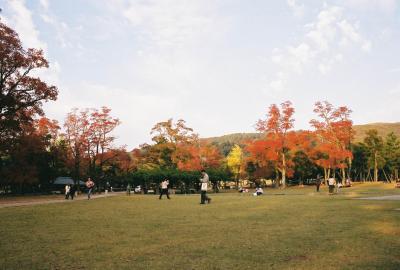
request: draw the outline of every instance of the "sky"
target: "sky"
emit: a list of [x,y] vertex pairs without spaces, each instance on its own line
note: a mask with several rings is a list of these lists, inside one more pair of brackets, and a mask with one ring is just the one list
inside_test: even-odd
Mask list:
[[115,129],[116,145],[126,145],[129,150],[151,140],[150,130],[158,122],[170,119],[182,119],[202,137],[218,136],[238,132],[254,132],[256,120],[266,117],[269,105],[291,100],[295,109],[295,129],[310,129],[309,122],[314,117],[313,108],[315,102],[326,100],[336,106],[347,106],[353,111],[351,117],[355,124],[379,122],[400,122],[400,0],[339,0],[333,1],[299,0],[70,0],[0,0],[1,20],[18,32],[25,47],[42,48],[51,68],[37,72],[38,76],[59,88],[58,100],[44,105],[47,117],[63,123],[66,115],[74,108],[98,108],[106,106],[112,109],[112,115],[123,123]]

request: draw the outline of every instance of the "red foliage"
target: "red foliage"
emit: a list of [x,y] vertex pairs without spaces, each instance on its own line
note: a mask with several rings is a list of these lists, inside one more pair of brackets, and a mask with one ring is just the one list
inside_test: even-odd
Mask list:
[[320,120],[313,119],[309,122],[315,129],[316,144],[315,149],[313,154],[316,164],[324,168],[346,168],[347,166],[346,160],[352,159],[352,153],[349,148],[351,140],[354,136],[354,132],[352,128],[352,122],[349,118],[351,113],[351,110],[344,106],[334,108],[329,102],[325,101],[323,102],[317,102],[315,105],[314,111],[319,116]]

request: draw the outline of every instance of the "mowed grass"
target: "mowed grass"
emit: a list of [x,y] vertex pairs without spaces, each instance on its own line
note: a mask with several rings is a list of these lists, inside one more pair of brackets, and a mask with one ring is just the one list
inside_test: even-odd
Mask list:
[[365,184],[342,190],[339,195],[328,196],[325,187],[320,194],[316,194],[313,187],[291,188],[284,190],[268,189],[266,196],[254,197],[249,194],[230,193],[226,194],[212,194],[212,205],[199,205],[199,195],[173,195],[171,200],[160,200],[154,195],[139,195],[111,197],[65,203],[5,208],[0,209],[0,269],[7,269],[400,269],[400,211],[394,210],[400,207],[400,201],[381,201],[355,200],[353,197],[400,194],[400,190],[394,190],[393,185],[375,184]]

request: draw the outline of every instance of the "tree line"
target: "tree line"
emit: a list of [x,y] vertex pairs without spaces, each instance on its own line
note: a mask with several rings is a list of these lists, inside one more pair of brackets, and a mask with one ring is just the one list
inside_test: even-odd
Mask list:
[[169,178],[171,185],[186,193],[197,188],[198,170],[205,169],[209,172],[216,190],[224,185],[224,181],[234,181],[238,187],[242,178],[258,184],[261,179],[272,179],[276,186],[284,186],[297,180],[303,182],[320,174],[326,179],[333,176],[339,179],[394,181],[398,179],[398,171],[400,163],[400,140],[393,133],[382,139],[376,130],[370,130],[362,143],[353,143],[354,132],[351,119],[351,110],[344,106],[336,107],[326,101],[316,102],[314,108],[315,118],[310,120],[311,130],[294,131],[294,107],[290,101],[268,107],[265,118],[257,121],[256,128],[260,135],[255,138],[246,138],[238,144],[227,142],[220,144],[200,139],[198,134],[181,119],[176,121],[170,119],[155,124],[151,130],[152,142],[131,150],[115,145],[114,129],[122,122],[113,116],[110,107],[87,109],[74,108],[66,116],[62,124],[47,118],[42,108],[43,103],[57,99],[58,89],[33,75],[36,70],[48,68],[48,62],[40,49],[24,49],[16,32],[0,21],[0,189],[9,192],[31,192],[51,189],[56,176],[70,176],[76,181],[91,176],[100,187],[109,182],[116,186],[124,186],[129,183],[147,188],[153,187],[164,178]]

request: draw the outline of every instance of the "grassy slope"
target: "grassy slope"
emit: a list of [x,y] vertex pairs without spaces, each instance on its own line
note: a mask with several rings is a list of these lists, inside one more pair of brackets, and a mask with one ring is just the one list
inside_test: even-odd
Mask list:
[[351,197],[364,195],[400,194],[400,190],[394,190],[392,185],[366,184],[343,190],[340,195],[327,196],[325,188],[321,194],[315,194],[312,187],[288,189],[284,191],[268,189],[267,196],[255,197],[248,194],[242,195],[236,193],[212,195],[214,199],[212,205],[199,205],[199,196],[173,196],[171,201],[164,200],[160,201],[154,196],[135,195],[59,204],[0,209],[0,233],[1,237],[0,254],[0,264],[3,269],[295,269],[400,269],[399,249],[400,245],[400,212],[392,210],[400,207],[400,201],[377,201],[351,200]]

